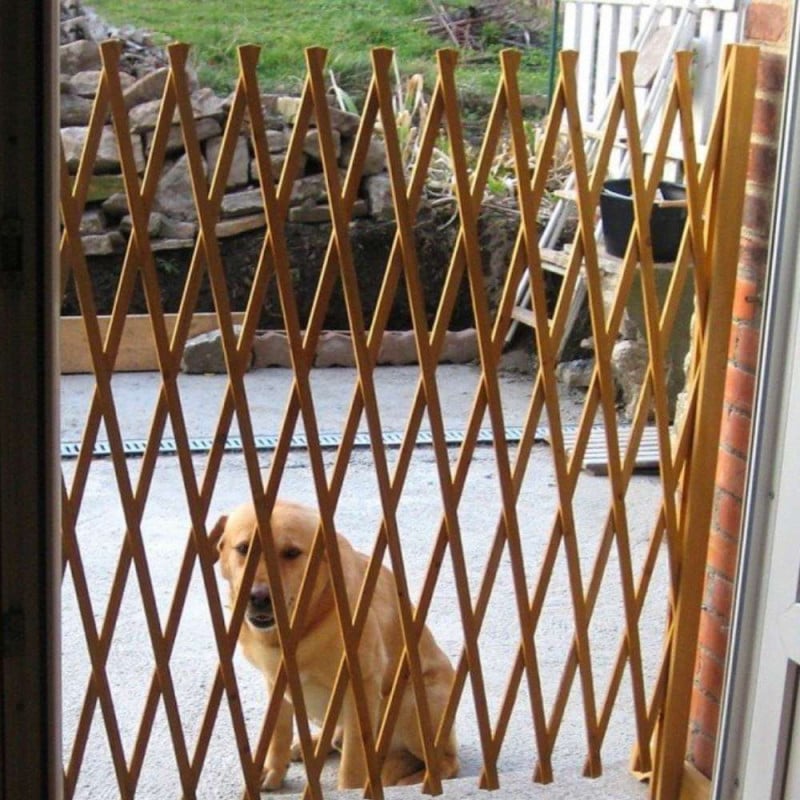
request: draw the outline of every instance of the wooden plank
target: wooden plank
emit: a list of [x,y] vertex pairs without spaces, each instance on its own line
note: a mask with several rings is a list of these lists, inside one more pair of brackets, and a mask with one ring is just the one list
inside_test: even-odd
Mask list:
[[[152,334],[152,329],[149,314],[127,316],[115,368],[118,372],[149,371],[158,370],[158,360]],[[78,316],[61,317],[60,331],[61,363],[61,374],[89,373],[94,372],[83,318]],[[189,332],[190,337],[218,329],[218,322],[216,313],[198,313],[193,316]],[[168,335],[172,335],[178,314],[166,314],[165,319]],[[105,337],[110,321],[110,316],[100,316],[98,320],[101,336]],[[232,314],[234,324],[241,324],[244,313]]]
[[705,570],[705,559],[697,559],[696,553],[706,553],[714,498],[714,479],[716,470],[736,269],[739,230],[741,226],[747,165],[741,154],[747,151],[755,95],[758,51],[755,47],[738,46],[732,49],[728,75],[727,102],[724,108],[724,138],[718,158],[718,170],[706,225],[709,254],[708,272],[712,280],[707,305],[698,311],[705,319],[699,391],[689,469],[683,490],[680,537],[681,557],[679,583],[670,648],[669,679],[652,792],[653,800],[671,800],[679,795],[684,773],[684,763]]
[[709,779],[688,762],[684,762],[684,773],[680,796],[680,800],[708,800],[711,792],[711,783]]
[[[591,431],[585,451],[582,468],[596,476],[608,475],[608,454],[606,444],[606,435],[603,427],[597,427]],[[645,471],[649,472],[658,471],[660,462],[657,429],[654,425],[645,428],[636,455],[634,471]],[[624,453],[627,448],[630,437],[631,427],[619,426],[618,431],[620,450]],[[564,437],[565,444],[568,454],[573,451],[578,432],[565,432]]]

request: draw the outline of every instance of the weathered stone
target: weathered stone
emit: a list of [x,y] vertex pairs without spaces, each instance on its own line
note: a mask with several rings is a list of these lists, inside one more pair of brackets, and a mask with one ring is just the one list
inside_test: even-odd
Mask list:
[[165,238],[174,239],[179,239],[193,241],[197,234],[198,226],[195,222],[176,220],[172,218],[164,216],[161,229],[160,235]]
[[[282,97],[274,98],[273,110],[282,116],[285,121],[290,124],[294,124],[301,105],[301,100],[297,97]],[[262,97],[262,105],[264,100]]]
[[536,359],[534,354],[526,349],[521,347],[516,347],[501,354],[498,364],[498,370],[505,372],[512,372],[530,376],[535,372],[536,366]]
[[60,96],[60,103],[59,110],[61,126],[83,126],[87,125],[91,117],[93,104],[91,100],[76,94],[62,92]]
[[[220,330],[216,330],[191,338],[186,344],[182,359],[181,370],[190,374],[223,374],[227,372]],[[241,333],[241,326],[234,326],[234,331],[237,336]],[[252,358],[252,353],[246,368],[249,369]]]
[[[133,131],[141,132],[153,129],[156,125],[161,107],[161,100],[151,100],[151,101],[140,103],[129,110],[129,123]],[[173,123],[177,124],[179,120],[177,109],[173,115]]]
[[619,390],[625,416],[629,419],[633,417],[647,369],[649,360],[647,345],[643,340],[621,340],[615,343],[612,353],[611,362],[613,374]]
[[[288,154],[284,151],[270,154],[270,165],[273,182],[277,183],[279,180]],[[254,157],[250,162],[250,179],[252,183],[260,184],[260,178],[257,160]],[[308,157],[304,154],[301,154],[299,165],[298,173],[302,175],[305,169]]]
[[72,75],[85,70],[97,70],[101,68],[101,61],[99,47],[97,42],[85,39],[81,39],[67,44],[61,45],[59,49],[60,72],[65,74]]
[[[206,118],[195,121],[195,135],[200,143],[221,133],[222,127],[216,119],[210,118]],[[184,151],[184,145],[182,128],[178,125],[172,125],[167,139],[166,156],[176,156]],[[155,135],[154,130],[147,130],[143,132],[145,144],[145,153],[149,155]]]
[[[113,173],[119,173],[121,166],[116,134],[112,126],[106,125],[102,132],[94,165],[94,174]],[[77,170],[88,129],[84,127],[68,127],[60,129],[65,156],[69,170],[73,173]],[[136,167],[138,172],[142,172],[145,164],[141,141],[139,137],[134,136],[131,140]]]
[[[328,107],[332,129],[344,136],[353,136],[358,129],[360,122],[360,116],[334,107]],[[297,97],[277,97],[272,102],[272,111],[280,114],[287,123],[294,124],[302,101]]]
[[361,119],[359,115],[336,108],[330,107],[329,112],[332,126],[336,130],[344,137],[351,137],[355,135],[359,127]]
[[[152,238],[158,237],[161,233],[165,218],[163,215],[157,212],[154,212],[149,215],[147,230],[148,228],[148,235]],[[131,215],[126,215],[120,220],[119,227],[122,232],[129,235],[133,229],[133,223]]]
[[63,20],[60,25],[60,34],[61,44],[78,41],[84,39],[92,39],[89,22],[86,16],[80,15],[67,20]]
[[439,361],[458,364],[468,363],[477,360],[479,353],[476,330],[471,328],[458,331],[447,331],[445,337]]
[[261,191],[257,189],[230,193],[226,194],[222,201],[221,212],[223,217],[237,217],[252,214],[263,211],[263,203]]
[[370,214],[374,217],[380,220],[388,220],[394,218],[394,210],[390,178],[385,174],[378,174],[367,177],[363,180],[362,184],[369,203]]
[[314,366],[319,367],[343,366],[350,367],[355,366],[355,357],[350,334],[338,331],[327,331],[320,334],[317,346]]
[[305,205],[289,208],[289,222],[314,224],[328,222],[331,220],[330,210],[327,205]]
[[[102,73],[100,70],[87,70],[74,74],[69,81],[72,92],[77,95],[87,98],[93,98],[99,86]],[[119,72],[119,78],[123,91],[136,79],[124,72]]]
[[383,335],[378,355],[378,363],[384,365],[405,365],[417,363],[417,354],[414,331],[386,331]]
[[[191,95],[191,102],[194,120],[212,116],[220,120],[224,118],[223,99],[216,96],[211,89],[199,89]],[[129,119],[132,130],[139,132],[153,129],[156,125],[162,104],[160,99],[140,103],[129,110]],[[171,121],[175,124],[179,124],[180,120],[178,109],[176,108]]]
[[594,370],[594,359],[579,359],[571,361],[563,362],[557,365],[556,370],[556,379],[567,388],[572,389],[576,388],[585,389],[589,387]]
[[124,92],[125,107],[129,110],[138,105],[155,100],[160,100],[167,82],[169,70],[166,66],[143,76],[130,85]]
[[93,235],[105,233],[106,229],[105,219],[101,210],[95,208],[84,211],[79,228],[81,235]]
[[286,334],[282,331],[266,331],[256,335],[253,342],[253,368],[278,367],[288,368],[292,366],[288,341]]
[[209,88],[200,88],[193,92],[191,96],[191,102],[194,118],[214,117],[220,120],[225,118],[224,100],[215,94],[213,90]]
[[127,214],[129,210],[127,197],[124,191],[124,182],[121,176],[100,176],[105,179],[118,178],[119,182],[118,188],[113,192],[107,195],[107,199],[103,202],[102,207],[103,212],[108,216],[118,219]]
[[[372,138],[369,143],[367,152],[362,170],[362,177],[367,177],[384,171],[386,166],[385,147],[383,142],[377,138]],[[339,163],[341,167],[346,168],[349,164],[354,147],[355,141],[352,139],[343,139],[341,152]]]
[[103,234],[83,236],[82,241],[85,256],[92,256],[109,255],[115,252],[119,252],[124,248],[125,244],[124,238],[117,230]]
[[288,138],[286,133],[281,130],[267,130],[266,135],[268,147],[270,153],[276,153],[284,151],[288,144]]
[[[226,183],[227,188],[235,188],[247,185],[249,181],[249,151],[247,141],[244,137],[240,136],[237,140]],[[222,137],[215,137],[207,140],[205,152],[209,170],[209,174],[213,176],[217,161],[222,145]]]
[[367,202],[363,199],[357,199],[353,204],[351,211],[351,217],[355,218],[358,217],[364,217],[369,215],[369,208]]
[[244,217],[238,217],[218,222],[215,229],[216,235],[220,238],[226,238],[260,228],[265,227],[266,223],[265,219],[265,215],[263,213]]
[[[163,174],[159,182],[153,205],[153,210],[162,212],[166,215],[182,220],[197,220],[197,212],[194,201],[188,157],[184,155]],[[202,164],[205,172],[205,163]]]
[[86,201],[90,203],[96,203],[107,198],[116,193],[125,191],[125,181],[121,175],[92,175],[89,185],[89,193],[86,197]]
[[324,201],[327,199],[327,189],[324,173],[318,173],[316,174],[307,176],[294,181],[290,197],[290,205],[299,205]]
[[[321,145],[319,137],[319,131],[316,129],[312,129],[307,132],[304,140],[303,151],[309,156],[317,160],[321,160]],[[335,156],[338,161],[341,154],[341,136],[337,130],[332,130],[332,136],[334,147]]]
[[174,250],[186,250],[194,247],[195,241],[193,238],[183,239],[171,239],[157,239],[151,242],[151,251],[155,253],[156,252]]

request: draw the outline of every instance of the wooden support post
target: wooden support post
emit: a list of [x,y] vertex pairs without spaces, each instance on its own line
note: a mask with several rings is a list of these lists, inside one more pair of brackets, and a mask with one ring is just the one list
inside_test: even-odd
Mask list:
[[690,461],[687,469],[680,525],[681,559],[674,628],[671,644],[669,678],[663,721],[657,746],[656,769],[650,795],[658,800],[673,800],[680,797],[684,769],[690,698],[694,670],[704,576],[713,501],[713,489],[717,460],[726,364],[743,205],[749,143],[758,56],[758,48],[739,46],[733,48],[730,56],[723,142],[709,206],[706,237],[709,249],[708,266],[709,291],[702,349],[702,371]]

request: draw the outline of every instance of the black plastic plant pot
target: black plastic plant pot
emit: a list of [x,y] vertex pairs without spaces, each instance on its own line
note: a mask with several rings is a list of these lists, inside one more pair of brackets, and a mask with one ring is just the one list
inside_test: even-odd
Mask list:
[[[665,204],[654,203],[651,215],[650,230],[654,262],[671,262],[676,259],[687,216],[685,186],[669,182],[660,182],[659,189]],[[600,197],[601,220],[606,251],[611,255],[618,257],[624,256],[634,220],[631,182],[628,178],[605,181]]]

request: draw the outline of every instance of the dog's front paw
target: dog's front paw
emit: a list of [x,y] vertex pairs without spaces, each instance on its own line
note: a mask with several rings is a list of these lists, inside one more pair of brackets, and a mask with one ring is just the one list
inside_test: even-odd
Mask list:
[[292,762],[303,762],[303,754],[301,745],[299,739],[295,739],[291,745],[290,756]]
[[278,769],[265,766],[262,772],[261,781],[261,791],[274,791],[280,789],[287,771],[287,767],[278,768]]
[[[304,761],[302,748],[299,737],[292,742],[290,753],[291,760],[294,762],[300,762]],[[341,726],[337,726],[335,730],[332,743],[328,751],[328,755],[341,750],[342,738],[342,731]],[[312,744],[315,752],[318,747],[321,733],[313,733],[311,737]]]

